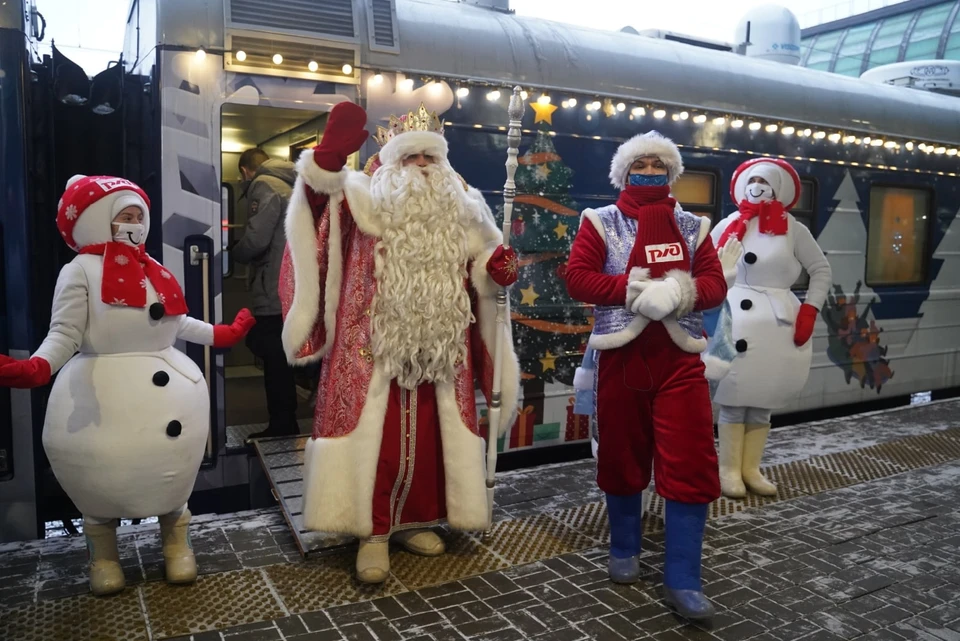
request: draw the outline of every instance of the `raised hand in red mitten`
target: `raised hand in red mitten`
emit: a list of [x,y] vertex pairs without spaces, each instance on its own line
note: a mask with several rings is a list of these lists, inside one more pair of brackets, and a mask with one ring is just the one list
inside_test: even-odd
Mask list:
[[508,287],[516,282],[518,278],[518,259],[515,251],[511,248],[505,248],[500,244],[487,261],[486,268],[491,277],[496,283],[502,287]]
[[799,310],[795,325],[795,334],[794,341],[796,346],[801,347],[811,338],[813,332],[818,311],[814,306],[804,303]]
[[358,151],[366,140],[369,134],[364,129],[367,119],[365,111],[359,106],[349,101],[345,101],[337,104],[331,111],[320,144],[313,149],[315,163],[322,169],[336,173],[342,169],[349,155]]
[[30,389],[46,385],[52,377],[50,364],[44,358],[34,357],[24,361],[16,360],[6,356],[0,356],[0,387],[10,387],[20,389]]
[[242,340],[256,323],[256,319],[252,315],[248,309],[244,308],[239,311],[233,323],[229,325],[214,325],[214,340],[213,347],[218,348],[228,348],[232,347]]

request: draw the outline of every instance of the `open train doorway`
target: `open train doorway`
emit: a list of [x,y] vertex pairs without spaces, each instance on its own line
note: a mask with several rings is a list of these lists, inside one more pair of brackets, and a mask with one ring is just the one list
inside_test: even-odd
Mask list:
[[[221,110],[221,166],[223,207],[222,226],[222,261],[218,266],[222,279],[222,317],[229,323],[244,306],[256,313],[258,304],[262,307],[265,290],[276,292],[277,285],[270,276],[280,268],[264,269],[265,261],[271,260],[269,244],[263,252],[251,258],[249,248],[240,257],[232,250],[248,231],[248,220],[257,213],[258,204],[248,198],[249,183],[244,180],[239,165],[243,151],[260,148],[271,160],[295,162],[301,150],[317,145],[329,114],[315,111],[273,107],[260,105],[224,104]],[[267,429],[270,419],[264,375],[265,363],[259,344],[248,341],[234,347],[224,356],[224,409],[228,450],[245,448],[249,436]],[[296,419],[302,433],[308,432],[311,426],[319,369],[315,368],[295,368]]]

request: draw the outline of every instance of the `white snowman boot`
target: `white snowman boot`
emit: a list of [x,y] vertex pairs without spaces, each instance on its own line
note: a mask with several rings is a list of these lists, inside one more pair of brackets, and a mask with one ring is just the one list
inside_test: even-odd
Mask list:
[[90,564],[89,571],[91,591],[98,596],[102,596],[116,593],[122,591],[125,586],[125,578],[119,562],[116,534],[118,520],[112,520],[102,524],[90,521],[85,516],[83,528],[87,546]]
[[744,437],[742,477],[744,482],[751,492],[763,496],[774,496],[777,492],[777,487],[763,476],[760,470],[760,464],[770,428],[769,424],[761,425],[746,425]]
[[718,424],[719,455],[719,472],[722,494],[730,498],[744,498],[747,493],[742,474],[744,453],[745,424]]
[[193,583],[197,577],[197,567],[189,532],[189,523],[192,515],[188,508],[184,508],[182,512],[178,511],[158,517],[161,531],[162,547],[167,582],[173,584],[182,584]]
[[388,577],[390,568],[389,551],[389,541],[372,542],[368,540],[360,540],[356,561],[356,571],[358,580],[364,583],[373,584],[383,583]]

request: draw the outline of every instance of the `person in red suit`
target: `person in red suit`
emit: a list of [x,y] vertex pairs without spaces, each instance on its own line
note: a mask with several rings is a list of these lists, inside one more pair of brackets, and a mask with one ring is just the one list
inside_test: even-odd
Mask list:
[[497,333],[496,298],[501,288],[511,286],[517,277],[517,254],[502,246],[502,235],[481,193],[465,183],[449,164],[441,120],[423,107],[390,120],[375,136],[381,148],[362,173],[345,168],[346,159],[366,141],[366,113],[354,103],[344,102],[333,107],[320,145],[303,153],[285,221],[287,246],[280,274],[279,288],[284,320],[282,339],[289,363],[322,362],[312,438],[305,445],[303,511],[304,526],[310,530],[351,534],[361,539],[355,566],[359,581],[379,584],[390,576],[389,544],[391,540],[414,554],[431,557],[445,552],[445,543],[430,528],[443,520],[457,530],[482,530],[488,525],[484,444],[478,423],[474,390],[478,383],[490,403],[502,399],[500,424],[489,427],[502,433],[515,420],[519,386],[519,367],[509,330],[500,348],[503,365],[499,399],[492,396],[493,366]]
[[666,501],[664,595],[666,602],[689,620],[711,620],[715,609],[702,592],[700,576],[702,541],[708,504],[720,496],[717,453],[714,446],[711,399],[700,353],[706,348],[701,311],[720,306],[727,292],[723,271],[709,234],[710,220],[683,211],[670,195],[670,186],[683,172],[683,162],[675,143],[654,131],[629,139],[617,151],[611,163],[610,181],[621,192],[615,205],[585,210],[569,259],[566,280],[571,298],[594,305],[595,325],[589,344],[599,352],[597,380],[598,484],[606,495],[611,531],[609,571],[612,581],[629,584],[638,580],[641,537],[641,494],[650,482],[652,461],[657,491]]

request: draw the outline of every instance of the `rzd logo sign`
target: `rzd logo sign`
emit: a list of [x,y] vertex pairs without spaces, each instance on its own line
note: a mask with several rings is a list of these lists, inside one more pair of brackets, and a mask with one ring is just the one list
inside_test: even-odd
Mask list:
[[671,262],[683,259],[681,243],[668,243],[670,244],[649,245],[645,247],[646,256],[649,263]]

